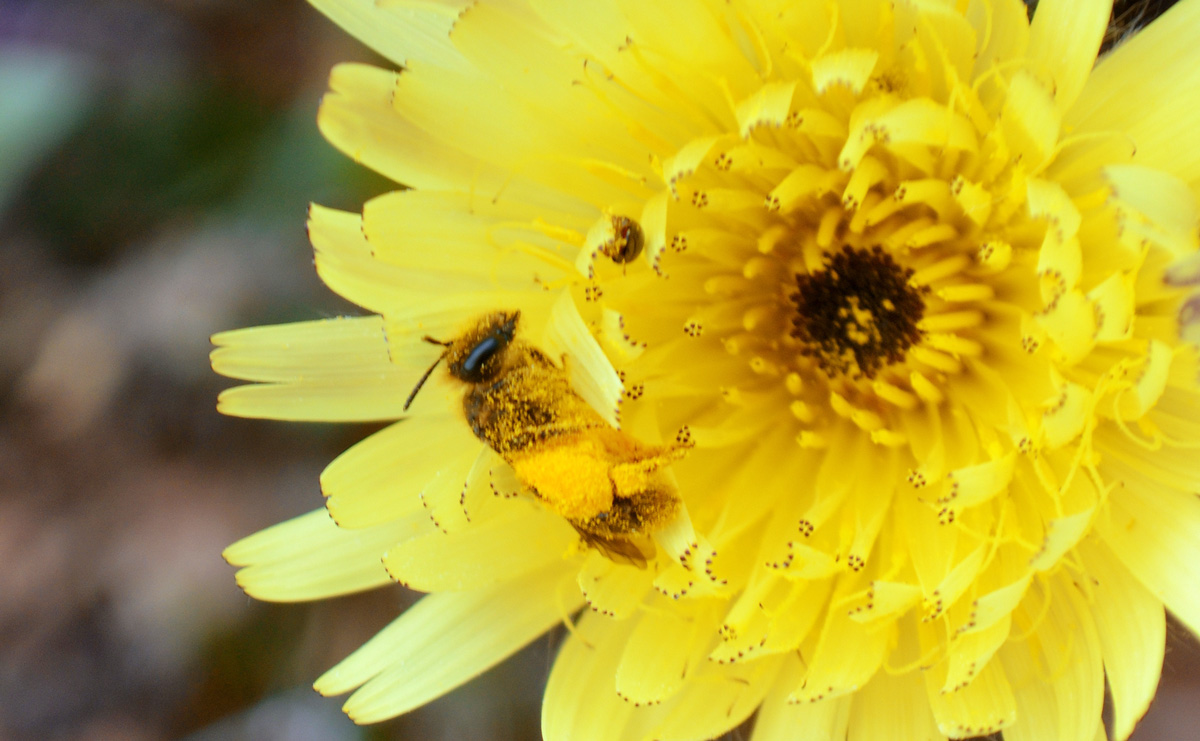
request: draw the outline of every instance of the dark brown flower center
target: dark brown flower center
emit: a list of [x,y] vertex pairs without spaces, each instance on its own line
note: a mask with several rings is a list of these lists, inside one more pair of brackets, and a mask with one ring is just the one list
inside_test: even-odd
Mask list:
[[901,266],[878,246],[868,249],[846,247],[831,255],[824,268],[815,272],[797,275],[797,292],[791,296],[796,308],[791,335],[802,342],[802,354],[813,358],[827,374],[871,378],[883,367],[903,360],[905,352],[922,339],[922,331],[917,327],[925,311],[923,296],[929,288],[912,286],[909,282],[914,270]]

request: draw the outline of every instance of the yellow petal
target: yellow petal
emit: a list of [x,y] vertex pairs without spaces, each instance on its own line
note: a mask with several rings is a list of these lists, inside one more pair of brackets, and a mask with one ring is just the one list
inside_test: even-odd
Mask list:
[[1119,560],[1126,567],[1193,632],[1200,632],[1200,591],[1195,588],[1200,582],[1200,502],[1193,493],[1162,486],[1145,478],[1128,476],[1114,478],[1124,484],[1110,493],[1110,515],[1097,519],[1096,527]]
[[[853,693],[867,683],[881,665],[890,640],[891,626],[866,626],[849,618],[844,610],[830,610],[814,655],[809,662],[809,669],[800,686],[795,687],[789,701],[810,702],[840,695]],[[846,651],[845,646],[855,646],[854,651]]]
[[940,741],[946,737],[938,728],[921,680],[916,674],[894,675],[882,670],[876,674],[866,686],[851,698],[852,706],[847,741]]
[[830,86],[843,86],[855,95],[859,95],[870,78],[878,61],[879,53],[873,49],[851,49],[847,48],[819,57],[812,62],[812,77],[813,89],[819,94],[824,94]]
[[1110,165],[1104,169],[1104,175],[1112,190],[1113,205],[1118,209],[1120,228],[1132,232],[1146,241],[1166,248],[1176,256],[1189,256],[1195,253],[1198,243],[1196,231],[1198,216],[1196,199],[1186,183],[1171,173],[1134,165]]
[[223,555],[231,564],[243,567],[236,573],[238,584],[254,598],[276,602],[290,602],[320,599],[366,590],[388,583],[389,578],[379,562],[380,555],[393,545],[427,532],[430,528],[425,517],[413,516],[364,530],[349,531],[338,528],[324,509],[280,523],[241,540],[227,548]]
[[634,709],[633,705],[617,696],[614,686],[614,677],[624,644],[635,623],[629,620],[617,621],[592,613],[586,613],[580,619],[556,658],[548,680],[542,706],[541,730],[544,741],[606,741],[621,737],[623,729]]
[[469,0],[393,0],[383,3],[372,0],[309,0],[315,7],[357,39],[400,66],[419,60],[446,65],[462,64],[449,41],[450,30],[459,12],[469,4]]
[[465,421],[446,414],[440,417],[411,418],[392,425],[353,446],[328,465],[321,475],[321,488],[327,499],[327,507],[334,518],[342,527],[359,528],[384,522],[422,509],[421,492],[445,470],[449,476],[449,460],[468,456],[467,466],[453,472],[458,474],[457,486],[461,487],[481,444],[471,435]]
[[1101,713],[1104,696],[1103,668],[1099,640],[1090,608],[1070,577],[1061,572],[1052,581],[1053,596],[1049,612],[1037,634],[1047,665],[1055,672],[1053,684],[1058,703],[1059,731],[1057,738],[1067,741],[1092,741],[1098,726],[1102,724]]
[[736,110],[741,137],[747,138],[753,129],[765,125],[778,127],[783,125],[789,114],[797,83],[795,80],[766,83],[753,94],[739,103]]
[[[969,632],[962,632],[953,639],[948,649],[949,656],[944,681],[940,690],[943,695],[962,691],[968,684],[973,682],[981,671],[987,666],[995,653],[1008,638],[1011,626],[1011,616],[1005,615],[989,627]],[[964,701],[972,702],[969,696],[964,696]]]
[[767,657],[742,664],[721,666],[706,662],[702,663],[685,688],[667,703],[635,712],[625,731],[625,738],[660,739],[664,741],[697,741],[715,738],[737,726],[756,710],[775,679],[784,657]]
[[1093,67],[1111,12],[1111,0],[1040,0],[1031,22],[1028,55],[1043,74],[1054,81],[1054,99],[1060,112],[1069,109],[1079,95]]
[[1043,443],[1047,449],[1054,450],[1074,440],[1082,433],[1094,410],[1092,393],[1081,385],[1059,378],[1054,378],[1059,388],[1060,396],[1052,402],[1042,415],[1042,425]]
[[967,18],[980,30],[980,47],[971,79],[977,79],[982,75],[991,72],[994,66],[1015,58],[1024,58],[1028,47],[1030,31],[1028,20],[1028,7],[1020,0],[995,0],[985,3],[970,3],[967,10]]
[[1095,513],[1095,507],[1089,507],[1079,512],[1046,521],[1044,538],[1039,551],[1030,559],[1030,567],[1037,571],[1046,571],[1058,565],[1065,554],[1076,545],[1089,530]]
[[1108,547],[1098,542],[1087,542],[1079,548],[1088,571],[1095,579],[1091,610],[1096,622],[1113,709],[1113,738],[1117,741],[1125,741],[1148,708],[1155,695],[1163,663],[1165,642],[1165,619],[1162,604],[1117,560]]
[[218,410],[234,416],[311,421],[366,421],[398,419],[402,414],[407,381],[420,372],[414,367],[391,362],[381,317],[374,316],[323,320],[223,332],[211,338],[218,347],[211,356],[216,372],[239,379],[262,383],[224,390],[218,400]]
[[632,615],[650,590],[655,574],[651,569],[640,569],[628,564],[619,564],[593,550],[588,555],[578,575],[578,586],[584,598],[592,610],[618,620],[624,620]]
[[554,625],[579,606],[577,597],[572,594],[570,569],[558,564],[520,579],[477,590],[440,593],[427,596],[346,659],[320,677],[313,686],[323,695],[339,694],[360,685],[343,708],[356,723],[374,723],[406,712],[443,694],[490,668]]
[[788,655],[775,685],[764,699],[756,720],[751,741],[773,741],[799,737],[809,741],[845,741],[850,721],[854,695],[843,695],[807,703],[797,703],[789,701],[790,688],[801,682],[804,672],[800,660]]
[[951,737],[958,738],[989,735],[1012,725],[1017,717],[1017,705],[1007,677],[998,662],[990,662],[965,686],[951,692],[942,691],[943,682],[938,681],[945,670],[927,672],[927,682],[929,702],[941,732]]
[[1056,101],[1052,92],[1029,71],[1019,70],[1010,82],[1006,99],[1000,119],[1000,126],[1008,146],[1016,156],[1020,157],[1022,165],[1035,173],[1047,163],[1053,152],[1059,136],[1061,124],[1061,112],[1056,106]]
[[616,692],[635,705],[657,704],[672,697],[703,664],[705,655],[718,626],[718,613],[714,605],[677,606],[665,604],[661,598],[647,605],[624,647],[616,673]]
[[1200,129],[1196,125],[1193,112],[1200,108],[1200,45],[1196,44],[1195,28],[1200,27],[1200,2],[1186,0],[1178,3],[1148,26],[1120,45],[1096,66],[1074,107],[1069,111],[1067,123],[1082,132],[1120,132],[1131,139],[1136,147],[1135,163],[1175,173],[1197,193],[1200,179]]
[[620,427],[620,404],[624,389],[620,377],[585,323],[569,293],[563,292],[553,306],[543,342],[544,349],[553,360],[563,358],[574,389],[612,426]]
[[383,563],[390,575],[404,586],[423,592],[470,590],[499,583],[559,560],[577,536],[572,528],[563,520],[550,514],[534,502],[510,499],[495,515],[464,530],[450,533],[434,532],[408,540],[384,553]]
[[1101,725],[1104,685],[1099,639],[1090,608],[1069,576],[1061,572],[1042,582],[1042,590],[1036,590],[1014,615],[1014,630],[1028,636],[1024,641],[1010,641],[999,654],[1017,699],[1018,722],[1004,733],[1018,741],[1051,738],[1067,741],[1093,741],[1097,727]]

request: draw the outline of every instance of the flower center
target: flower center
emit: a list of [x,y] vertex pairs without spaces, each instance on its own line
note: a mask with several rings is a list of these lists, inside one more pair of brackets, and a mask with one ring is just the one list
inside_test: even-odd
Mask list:
[[914,287],[909,281],[915,271],[901,266],[877,245],[869,250],[847,246],[833,254],[824,268],[811,273],[796,274],[797,292],[791,296],[796,308],[791,336],[801,341],[801,354],[814,358],[825,373],[871,378],[884,366],[902,361],[906,350],[920,341],[923,333],[917,326],[924,315],[925,304],[921,294],[928,293],[928,287]]

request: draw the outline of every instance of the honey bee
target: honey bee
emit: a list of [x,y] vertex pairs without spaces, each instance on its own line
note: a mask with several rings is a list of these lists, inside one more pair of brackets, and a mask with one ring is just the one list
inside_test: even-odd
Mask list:
[[550,510],[567,519],[588,546],[595,547],[611,559],[644,567],[656,551],[650,535],[663,527],[679,510],[681,502],[672,484],[664,478],[663,468],[683,456],[687,441],[665,446],[648,445],[609,425],[571,386],[566,372],[531,344],[516,338],[520,312],[493,312],[479,319],[474,326],[454,339],[443,341],[426,336],[423,340],[446,348],[416,384],[405,405],[406,410],[438,364],[445,359],[450,375],[468,386],[463,398],[464,415],[475,436],[496,451],[512,468],[520,482]]

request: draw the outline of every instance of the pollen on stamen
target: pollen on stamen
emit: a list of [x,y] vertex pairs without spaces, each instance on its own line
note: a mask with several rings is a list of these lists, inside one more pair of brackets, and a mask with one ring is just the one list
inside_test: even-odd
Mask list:
[[924,295],[928,289],[911,285],[912,269],[902,267],[878,246],[869,250],[847,247],[833,255],[822,269],[797,276],[797,292],[791,296],[796,308],[791,335],[801,342],[801,354],[813,358],[826,374],[872,378],[882,367],[901,361],[907,352],[921,341],[924,332],[919,326],[925,311]]

